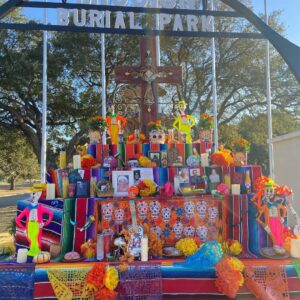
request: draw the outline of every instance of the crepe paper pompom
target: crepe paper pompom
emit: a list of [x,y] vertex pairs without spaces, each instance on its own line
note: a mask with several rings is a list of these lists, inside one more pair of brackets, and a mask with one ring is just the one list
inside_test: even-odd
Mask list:
[[190,238],[183,238],[178,241],[175,246],[179,251],[183,253],[183,255],[187,257],[193,255],[198,249],[198,247],[194,239]]
[[117,287],[119,280],[119,275],[117,269],[114,267],[108,267],[106,270],[104,278],[104,283],[105,287],[109,289],[109,290],[113,290]]

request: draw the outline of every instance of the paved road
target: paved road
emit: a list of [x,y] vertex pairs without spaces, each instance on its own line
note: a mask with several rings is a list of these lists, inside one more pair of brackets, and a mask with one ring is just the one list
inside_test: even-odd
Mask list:
[[4,195],[0,196],[0,207],[4,207],[16,205],[18,200],[25,199],[23,198],[27,198],[31,195],[28,193],[24,194],[10,195]]

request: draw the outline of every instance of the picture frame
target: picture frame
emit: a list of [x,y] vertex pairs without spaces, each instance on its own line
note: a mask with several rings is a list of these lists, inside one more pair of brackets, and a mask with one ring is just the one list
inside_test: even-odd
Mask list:
[[134,180],[134,185],[138,185],[140,181],[142,181],[146,179],[149,179],[154,182],[154,178],[153,169],[151,168],[134,168],[132,169]]
[[189,173],[190,181],[191,185],[195,187],[196,188],[203,187],[203,180],[201,175],[200,168],[191,168],[190,170],[189,168]]
[[159,151],[149,151],[148,156],[151,161],[156,163],[157,167],[160,167],[161,165],[161,152]]
[[128,196],[128,191],[129,187],[134,185],[133,172],[131,171],[112,171],[112,183],[114,191],[114,196],[119,197],[124,197]]
[[167,151],[163,151],[159,152],[161,153],[161,167],[163,168],[167,168],[168,166],[168,158]]

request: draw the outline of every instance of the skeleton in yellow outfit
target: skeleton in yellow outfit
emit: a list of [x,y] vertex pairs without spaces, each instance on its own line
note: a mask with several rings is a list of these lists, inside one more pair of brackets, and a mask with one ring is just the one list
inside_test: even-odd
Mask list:
[[173,123],[173,127],[181,134],[185,134],[186,136],[186,143],[192,143],[191,132],[192,127],[194,127],[196,122],[195,117],[194,117],[190,115],[186,115],[185,112],[186,106],[187,106],[185,101],[181,100],[178,104],[178,107],[180,114]]
[[108,125],[108,128],[109,134],[111,138],[111,143],[114,144],[118,144],[119,142],[119,133],[121,133],[126,124],[126,118],[119,116],[116,115],[114,106],[112,105],[110,109],[111,111],[109,116],[105,118]]

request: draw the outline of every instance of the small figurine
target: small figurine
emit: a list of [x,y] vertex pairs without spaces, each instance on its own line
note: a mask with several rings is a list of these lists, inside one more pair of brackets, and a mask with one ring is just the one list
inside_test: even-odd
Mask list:
[[96,243],[90,238],[85,243],[81,245],[80,249],[81,255],[85,258],[89,259],[91,258],[95,258],[96,256]]
[[114,105],[111,105],[110,109],[110,113],[109,116],[106,117],[106,121],[108,125],[108,131],[111,139],[111,143],[114,144],[118,144],[119,142],[119,134],[122,133],[123,133],[123,128],[125,127],[126,123],[126,118],[121,116],[116,115]]
[[185,114],[185,110],[187,106],[186,102],[182,100],[178,102],[178,107],[180,114],[173,123],[173,127],[178,131],[182,138],[183,142],[190,143],[192,143],[191,130],[195,125],[196,121],[195,117]]
[[[42,190],[38,188],[34,188],[31,195],[29,204],[16,219],[16,224],[22,229],[26,231],[27,235],[27,240],[28,238],[30,248],[28,252],[28,256],[35,256],[41,252],[42,242],[42,228],[48,225],[52,221],[53,217],[53,212],[42,205],[38,204],[38,200],[39,200],[42,194]],[[43,218],[46,213],[48,215],[48,219],[44,224]],[[25,228],[21,221],[26,216],[26,226]]]

